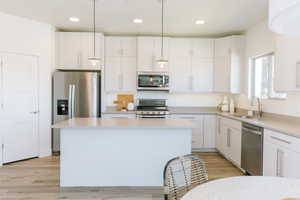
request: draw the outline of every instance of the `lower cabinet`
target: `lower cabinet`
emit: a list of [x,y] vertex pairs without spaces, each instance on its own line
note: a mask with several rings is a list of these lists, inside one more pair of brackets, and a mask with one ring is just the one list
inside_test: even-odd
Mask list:
[[241,127],[241,122],[222,117],[218,117],[216,140],[216,147],[218,151],[222,153],[225,157],[239,167],[241,166],[241,142],[242,138]]
[[188,119],[195,124],[195,128],[193,129],[192,138],[192,147],[193,151],[214,151],[216,147],[215,145],[216,125],[216,115],[204,114],[183,115],[179,114],[174,114],[170,116],[172,117],[170,118],[175,118]]
[[300,139],[293,137],[288,136],[280,133],[265,129],[264,134],[264,144],[263,167],[263,176],[274,176],[283,177],[296,178],[300,178],[300,173],[299,169],[300,163]]

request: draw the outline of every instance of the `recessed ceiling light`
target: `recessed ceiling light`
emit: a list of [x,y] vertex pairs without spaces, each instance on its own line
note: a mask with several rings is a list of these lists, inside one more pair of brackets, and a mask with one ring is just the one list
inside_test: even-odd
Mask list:
[[143,19],[141,19],[137,18],[133,20],[133,23],[139,24],[143,23]]
[[68,19],[72,22],[79,22],[81,20],[79,18],[75,17],[71,17]]
[[196,20],[195,23],[197,25],[202,25],[206,23],[204,20]]

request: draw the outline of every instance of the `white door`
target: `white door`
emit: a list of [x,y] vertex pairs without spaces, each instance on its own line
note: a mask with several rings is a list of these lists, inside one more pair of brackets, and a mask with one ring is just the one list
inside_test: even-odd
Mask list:
[[103,38],[102,34],[96,34],[95,43],[95,56],[101,59],[100,63],[96,66],[93,66],[89,60],[88,59],[89,57],[93,57],[94,55],[94,42],[93,33],[82,33],[81,39],[81,43],[82,49],[81,48],[82,53],[82,57],[81,62],[82,68],[93,69],[91,68],[100,69],[101,67],[101,63],[103,63],[103,48],[102,50],[103,44]]
[[207,58],[200,58],[192,57],[192,63],[191,67],[192,71],[192,86],[193,92],[212,92],[213,88],[213,59]]
[[216,120],[216,115],[206,115],[204,116],[203,131],[204,138],[203,147],[206,148],[216,148],[216,125],[217,127]]
[[105,37],[105,57],[117,57],[121,56],[122,53],[120,37]]
[[230,152],[229,153],[230,158],[237,166],[241,166],[241,142],[242,138],[241,135],[241,131],[237,129],[233,128],[229,128],[228,131],[229,137],[228,135],[229,145]]
[[137,55],[137,38],[135,37],[122,37],[120,38],[121,46],[121,55],[127,57],[136,57]]
[[81,33],[65,32],[59,32],[56,34],[57,54],[57,62],[58,68],[68,68],[72,69],[77,68],[81,68],[82,55],[81,52]]
[[37,96],[38,86],[38,61],[36,57],[10,54],[3,57],[3,116],[5,116],[4,120],[3,135],[3,142],[4,146],[3,153],[3,162],[6,163],[36,157],[38,156],[38,129],[37,131],[38,123],[38,100]]
[[153,37],[138,37],[138,60],[138,71],[152,71],[154,70],[153,66],[154,62],[154,41]]
[[192,85],[191,66],[191,61],[190,57],[174,57],[171,61],[170,65],[171,67],[170,85],[172,93],[173,92],[190,92],[192,89]]
[[125,92],[135,92],[136,90],[136,82],[137,84],[136,77],[137,77],[136,70],[136,57],[122,57],[121,60],[121,70],[122,76],[121,74],[122,90]]
[[121,58],[119,57],[107,57],[105,61],[105,86],[106,92],[114,92],[121,91],[123,88],[122,79],[123,77],[120,65],[121,65]]

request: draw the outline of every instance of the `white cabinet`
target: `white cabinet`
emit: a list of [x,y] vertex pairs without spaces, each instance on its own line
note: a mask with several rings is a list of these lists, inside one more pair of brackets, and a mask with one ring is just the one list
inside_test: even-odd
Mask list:
[[[168,64],[163,67],[163,68],[158,65],[156,61],[160,59],[161,55],[161,47],[162,45],[161,40],[162,42],[161,37],[139,37],[137,38],[138,54],[137,65],[138,71],[145,72],[160,72],[158,71],[164,72],[168,72],[169,70],[169,66]],[[164,59],[169,59],[169,38],[164,38]]]
[[105,47],[106,52],[105,57],[105,88],[106,92],[135,92],[136,90],[136,37],[106,37],[105,42]]
[[215,147],[215,143],[216,125],[216,115],[203,115],[199,114],[195,115],[188,115],[172,114],[171,117],[174,118],[187,119],[191,121],[194,125],[192,136],[192,147],[193,151],[214,151]]
[[222,38],[215,40],[214,75],[214,92],[233,93],[240,93],[241,87],[240,89],[241,81],[241,70],[244,64],[245,50],[245,40],[244,36],[232,36],[228,37]]
[[300,91],[300,56],[298,52],[300,52],[300,47],[299,45],[300,41],[300,37],[286,36],[276,35],[276,50],[275,55],[274,86],[276,91],[289,92],[296,91]]
[[216,115],[211,115],[206,114],[203,118],[203,135],[204,137],[203,148],[212,149],[216,148],[216,125],[217,119]]
[[227,118],[219,117],[218,120],[218,130],[216,138],[216,144],[217,148],[224,156],[235,164],[235,165],[240,166],[241,164],[241,142],[242,138],[241,127],[241,122],[234,120],[229,119]]
[[172,92],[192,92],[196,93],[207,92],[212,92],[213,86],[213,70],[214,40],[210,39],[198,39],[176,38],[171,38],[170,41],[170,64],[171,78],[170,83]]
[[[63,69],[100,69],[101,62],[98,66],[94,66],[89,62],[88,58],[94,56],[94,44],[93,33],[73,32],[56,32],[56,68]],[[101,33],[97,33],[95,43],[96,43],[95,48],[95,52],[96,56],[103,60],[104,50],[103,51],[104,45],[104,38]]]
[[293,137],[288,136],[280,133],[265,129],[264,134],[264,150],[263,159],[264,157],[263,164],[263,176],[275,176],[293,178],[300,178],[300,173],[299,169],[300,163],[300,139]]

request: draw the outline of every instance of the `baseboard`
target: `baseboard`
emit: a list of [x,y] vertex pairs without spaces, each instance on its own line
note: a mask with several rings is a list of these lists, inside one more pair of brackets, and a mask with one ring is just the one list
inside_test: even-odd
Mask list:
[[213,148],[194,148],[193,147],[192,152],[217,152],[217,149]]

